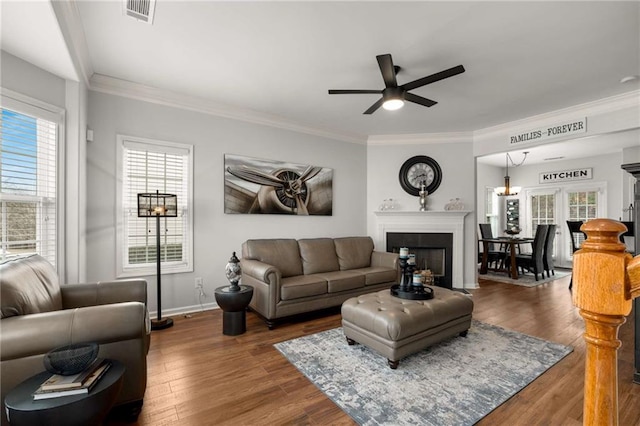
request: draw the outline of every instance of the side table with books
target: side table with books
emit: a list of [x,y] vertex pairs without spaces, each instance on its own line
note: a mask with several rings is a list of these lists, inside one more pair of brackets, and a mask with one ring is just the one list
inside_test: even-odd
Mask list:
[[24,381],[8,393],[5,399],[5,403],[9,420],[12,426],[29,425],[84,425],[101,424],[115,402],[122,385],[122,379],[125,368],[123,364],[115,360],[103,360],[99,359],[88,369],[76,375],[70,376],[58,376],[46,371],[38,374]]

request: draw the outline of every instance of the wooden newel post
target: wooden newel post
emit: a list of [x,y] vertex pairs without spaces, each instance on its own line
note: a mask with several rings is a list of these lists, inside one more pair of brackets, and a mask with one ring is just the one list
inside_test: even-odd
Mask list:
[[[617,350],[622,345],[618,337],[618,330],[631,310],[632,292],[636,295],[640,288],[640,258],[631,262],[631,255],[625,252],[625,245],[620,242],[619,235],[626,231],[626,227],[619,222],[607,219],[595,219],[585,223],[580,229],[588,235],[580,250],[574,253],[573,280],[573,304],[580,309],[580,314],[585,322],[586,359],[585,376],[583,425],[618,425],[618,403]],[[637,275],[635,285],[629,277],[629,273]]]

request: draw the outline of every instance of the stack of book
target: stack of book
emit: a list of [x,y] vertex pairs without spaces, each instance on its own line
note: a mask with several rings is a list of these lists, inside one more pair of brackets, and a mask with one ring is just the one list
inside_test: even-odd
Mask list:
[[99,358],[82,372],[74,375],[66,376],[54,374],[44,382],[33,394],[33,399],[37,400],[75,395],[88,393],[97,383],[110,367],[111,363],[107,360]]

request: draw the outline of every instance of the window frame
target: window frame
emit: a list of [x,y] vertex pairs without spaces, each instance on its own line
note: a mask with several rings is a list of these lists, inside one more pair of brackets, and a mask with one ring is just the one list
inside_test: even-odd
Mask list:
[[133,145],[141,148],[145,146],[152,147],[151,151],[160,152],[175,153],[176,150],[187,151],[187,192],[185,236],[183,238],[183,246],[186,263],[180,264],[162,263],[162,274],[172,274],[193,272],[193,245],[194,241],[193,222],[193,167],[194,145],[120,134],[116,135],[117,143],[117,172],[116,209],[116,261],[118,278],[124,278],[156,275],[156,263],[136,266],[126,264],[125,259],[127,251],[127,240],[124,234],[125,230],[124,191],[125,175],[125,153],[126,145]]
[[[0,108],[7,109],[18,113],[53,122],[56,126],[56,155],[55,164],[56,169],[55,188],[55,212],[56,216],[55,223],[55,261],[52,265],[55,269],[61,282],[65,282],[65,267],[66,263],[65,248],[66,235],[65,224],[65,207],[66,203],[65,180],[65,133],[66,113],[65,109],[13,91],[0,86]],[[8,197],[13,200],[16,197]]]

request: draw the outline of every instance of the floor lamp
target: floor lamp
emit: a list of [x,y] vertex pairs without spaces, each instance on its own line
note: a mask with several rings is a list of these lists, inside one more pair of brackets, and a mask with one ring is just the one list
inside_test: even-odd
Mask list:
[[172,194],[164,194],[157,191],[154,193],[142,193],[138,194],[138,217],[156,217],[156,250],[157,272],[157,320],[151,320],[151,330],[158,330],[165,329],[173,326],[172,318],[162,318],[161,307],[161,254],[160,217],[177,217],[177,196]]

